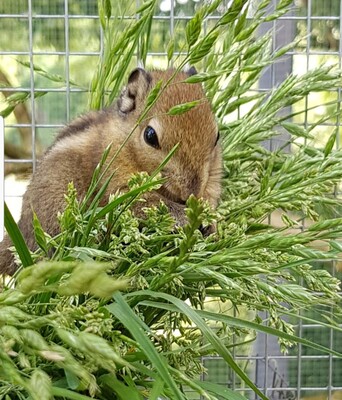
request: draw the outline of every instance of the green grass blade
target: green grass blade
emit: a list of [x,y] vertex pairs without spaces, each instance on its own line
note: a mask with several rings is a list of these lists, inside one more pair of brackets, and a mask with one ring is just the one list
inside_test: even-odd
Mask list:
[[155,181],[146,183],[137,188],[133,189],[117,198],[105,206],[94,216],[94,220],[98,219],[103,217],[111,211],[127,200],[134,197],[147,190],[164,182],[164,180],[157,180]]
[[203,381],[195,381],[196,384],[207,391],[207,392],[211,392],[223,399],[230,400],[245,400],[248,399],[237,392],[236,392],[222,385],[219,385],[214,383]]
[[145,332],[149,331],[149,327],[137,316],[125,301],[120,292],[112,295],[116,302],[106,306],[107,309],[118,318],[129,331],[134,338],[139,344],[140,347],[144,352],[158,372],[160,377],[171,390],[174,394],[174,399],[180,400],[184,400],[185,398],[172,377],[169,372],[167,363],[163,356],[159,354]]
[[158,378],[155,382],[149,395],[149,400],[158,400],[162,394],[163,393],[164,383],[162,379]]
[[8,208],[6,202],[4,205],[4,221],[6,230],[14,245],[17,251],[21,261],[24,267],[27,267],[33,264],[33,261],[29,250],[22,234],[13,218],[12,214]]
[[[256,393],[264,400],[268,400],[265,396],[238,365],[234,360],[227,348],[222,344],[219,338],[204,321],[199,313],[194,310],[183,301],[171,295],[158,292],[158,293],[148,290],[140,292],[142,296],[150,296],[154,298],[161,298],[175,305],[179,311],[185,314],[190,320],[194,322],[201,331],[204,336],[212,345],[215,350],[227,363],[238,376]],[[140,293],[135,292],[134,294],[130,294],[126,296],[136,296]]]
[[65,399],[76,400],[98,400],[94,397],[92,397],[80,394],[76,392],[63,388],[53,386],[52,389],[52,394],[57,397]]
[[[214,321],[220,321],[232,326],[239,328],[253,330],[261,332],[287,340],[301,344],[327,354],[331,354],[342,359],[342,353],[333,350],[327,347],[318,344],[309,340],[293,335],[284,332],[277,329],[253,322],[227,315],[201,310],[192,310],[203,318]],[[180,311],[176,304],[173,306],[169,304],[144,300],[140,304],[161,309],[178,312]],[[162,297],[163,299],[164,294],[158,294],[153,294],[153,297]],[[310,318],[309,322],[319,324],[323,324]],[[151,295],[150,291],[145,291],[140,294]],[[134,295],[138,295],[140,292],[135,292]],[[334,328],[331,324],[330,328]],[[285,313],[291,315],[293,314]]]
[[144,398],[140,393],[138,389],[136,387],[135,389],[130,387],[126,385],[121,381],[118,380],[114,374],[109,374],[111,375],[106,375],[102,377],[101,378],[101,383],[105,385],[109,388],[115,393],[117,394],[119,399],[122,400],[130,399],[131,400],[143,400]]

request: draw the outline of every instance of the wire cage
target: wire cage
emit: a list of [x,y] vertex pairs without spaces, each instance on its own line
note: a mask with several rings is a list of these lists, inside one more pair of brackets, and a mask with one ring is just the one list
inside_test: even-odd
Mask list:
[[[0,6],[0,95],[3,99],[16,93],[25,100],[6,121],[5,136],[12,139],[5,142],[5,198],[13,214],[18,216],[21,197],[25,189],[25,183],[40,156],[51,143],[55,133],[67,121],[87,110],[87,90],[98,59],[103,50],[103,34],[100,27],[96,1],[73,2],[69,0],[2,0]],[[272,400],[282,399],[333,400],[342,399],[342,360],[299,346],[285,354],[281,353],[276,339],[260,333],[254,343],[234,351],[235,358],[261,390]],[[263,27],[256,33],[261,36],[268,30],[272,29],[274,50],[300,37],[294,49],[288,52],[281,61],[268,68],[260,81],[258,90],[267,90],[278,85],[291,73],[302,73],[322,63],[335,64],[341,69],[342,47],[340,24],[342,17],[342,0],[295,0],[291,12]],[[201,0],[160,0],[154,20],[154,33],[158,37],[148,55],[147,62],[149,66],[167,67],[165,40],[171,35],[184,35],[184,26],[193,14],[196,6]],[[213,356],[201,359],[207,371],[201,379],[228,386],[252,399],[257,399],[256,395],[241,385],[239,380],[220,358]],[[336,350],[342,350],[342,334],[314,324],[292,321],[295,325],[297,335]],[[312,106],[335,99],[341,100],[341,90],[307,97],[305,101],[306,111],[298,122],[305,126],[315,121],[318,113],[326,114],[330,110],[323,105],[312,110]],[[338,114],[333,122],[327,122],[315,128],[327,138],[341,122]],[[271,149],[283,145],[287,139],[285,134],[264,144]],[[326,265],[333,274],[339,274],[339,265]],[[47,70],[56,79],[52,80],[43,76]],[[190,390],[187,394],[189,399],[198,398]],[[336,145],[340,147],[340,136],[337,135]],[[320,134],[315,145],[320,146]],[[70,84],[77,79],[78,86]],[[272,0],[275,7],[279,0]]]

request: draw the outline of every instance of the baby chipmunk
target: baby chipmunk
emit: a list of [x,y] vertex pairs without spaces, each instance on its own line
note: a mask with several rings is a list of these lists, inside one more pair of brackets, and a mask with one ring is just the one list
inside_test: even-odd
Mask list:
[[[90,184],[93,173],[108,145],[112,144],[107,160],[110,160],[131,132],[144,109],[147,96],[156,83],[162,80],[164,84],[174,75],[172,82],[163,89],[156,102],[120,151],[110,168],[114,175],[110,182],[104,201],[108,201],[110,194],[127,190],[127,183],[132,174],[144,171],[150,174],[159,166],[175,145],[179,144],[178,149],[163,170],[161,175],[167,179],[160,189],[145,194],[142,208],[159,204],[160,199],[166,204],[178,224],[182,225],[185,221],[185,202],[191,194],[207,200],[214,209],[217,205],[221,190],[222,157],[217,124],[209,103],[200,84],[190,84],[184,82],[190,75],[197,72],[192,68],[187,72],[176,72],[172,69],[164,71],[157,70],[149,72],[137,67],[130,75],[127,84],[117,101],[109,108],[99,111],[93,111],[76,119],[59,132],[55,141],[39,162],[24,196],[19,227],[22,232],[28,246],[32,251],[36,248],[32,226],[33,210],[37,215],[44,230],[54,237],[59,231],[57,214],[65,208],[65,195],[69,183],[73,181],[79,200],[83,198]],[[8,249],[11,245],[10,239],[6,237],[0,245],[0,273],[12,274],[16,268],[13,256]],[[168,110],[177,105],[201,99],[195,107],[180,115],[167,115]],[[142,210],[134,207],[134,213],[142,215]]]

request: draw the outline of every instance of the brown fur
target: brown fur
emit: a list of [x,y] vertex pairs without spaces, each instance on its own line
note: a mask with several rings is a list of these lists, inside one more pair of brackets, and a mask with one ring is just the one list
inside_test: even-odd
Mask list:
[[[153,172],[176,144],[181,143],[177,151],[162,173],[169,180],[160,190],[147,194],[145,206],[155,204],[163,200],[180,225],[185,222],[184,205],[190,194],[207,199],[213,207],[217,206],[221,188],[221,150],[219,144],[215,145],[217,138],[217,125],[209,104],[200,84],[188,84],[181,82],[188,77],[187,73],[178,73],[164,91],[145,119],[132,135],[111,167],[111,171],[116,170],[105,197],[108,201],[108,196],[118,190],[125,190],[129,178],[132,174],[140,171]],[[73,181],[80,198],[84,197],[90,182],[94,169],[100,160],[104,150],[108,144],[112,143],[111,153],[107,159],[110,160],[132,129],[145,106],[145,99],[149,92],[159,80],[165,82],[174,74],[174,70],[147,72],[138,68],[130,75],[127,86],[114,106],[108,109],[97,112],[91,112],[73,121],[61,131],[38,165],[23,199],[22,214],[18,225],[32,251],[35,247],[32,229],[32,208],[36,212],[44,230],[53,235],[58,233],[57,213],[65,207],[64,195],[69,182]],[[7,248],[11,243],[7,236],[0,245],[0,273],[13,273],[16,267],[11,254]],[[199,105],[183,114],[174,117],[165,114],[173,106],[195,100],[202,100]],[[160,148],[156,149],[145,143],[143,133],[148,124],[157,132]],[[142,211],[136,208],[135,212],[139,215]]]

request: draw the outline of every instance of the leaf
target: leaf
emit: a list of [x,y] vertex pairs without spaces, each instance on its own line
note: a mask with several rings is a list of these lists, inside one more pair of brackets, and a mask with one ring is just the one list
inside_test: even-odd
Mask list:
[[101,378],[101,383],[108,387],[109,388],[116,394],[117,394],[119,399],[122,400],[143,400],[144,398],[140,393],[137,387],[134,389],[130,387],[125,385],[123,382],[118,380],[114,374],[110,374],[112,375],[106,375],[102,377]]
[[232,4],[219,20],[218,25],[227,25],[236,20],[241,11],[248,0],[233,0]]
[[197,12],[193,18],[187,23],[186,28],[186,37],[188,45],[189,48],[193,46],[196,42],[197,41],[200,34],[203,20],[201,17],[201,13]]
[[[201,310],[194,311],[203,318],[214,321],[222,321],[228,325],[245,329],[250,329],[277,337],[306,346],[327,354],[331,354],[340,358],[342,358],[342,353],[321,345],[314,342],[282,331],[268,326],[239,318],[217,313]],[[182,310],[176,306],[174,307],[168,304],[155,302],[146,300],[142,300],[141,304],[158,308],[162,308],[176,312]],[[151,294],[149,290],[143,292],[153,297],[159,297],[163,298],[165,294],[159,293],[155,293]],[[314,321],[315,324],[320,324],[320,321]],[[135,292],[135,296],[139,294],[139,292]],[[293,316],[294,315],[286,312],[285,313]]]
[[5,118],[11,114],[15,108],[15,106],[10,105],[12,106],[7,106],[7,107],[0,111],[0,116],[4,118]]
[[157,378],[159,379],[156,379],[151,390],[149,394],[149,400],[159,400],[161,395],[163,394],[163,390],[164,386],[163,380],[161,378]]
[[170,62],[172,60],[174,53],[175,45],[174,38],[171,38],[167,46],[166,50],[168,62]]
[[33,212],[33,226],[34,234],[36,242],[38,245],[44,252],[47,256],[48,250],[47,241],[43,230],[39,220],[35,212]]
[[[31,98],[31,92],[18,92],[11,95],[6,98],[6,102],[8,105],[7,107],[0,111],[0,115],[4,118],[10,115],[14,110],[17,105],[20,104],[24,103]],[[38,92],[34,92],[34,98],[39,98],[47,94],[49,92],[44,91],[40,91]]]
[[156,0],[152,0],[150,4],[151,8],[148,10],[149,14],[145,14],[147,18],[146,17],[146,21],[144,29],[144,35],[141,36],[141,47],[140,56],[143,63],[145,66],[147,58],[150,44],[150,40],[152,28],[153,20],[153,13],[156,2]]
[[110,19],[111,15],[111,1],[109,0],[104,0],[104,8],[105,14],[107,19]]
[[68,370],[64,370],[64,371],[68,386],[70,389],[75,390],[80,386],[80,381],[78,377],[73,372]]
[[[82,87],[75,82],[76,81],[70,80],[66,81],[65,77],[61,76],[63,75],[54,74],[45,70],[41,67],[35,64],[32,68],[33,68],[34,72],[46,78],[51,81],[56,82],[63,83],[67,83],[73,86],[80,87]],[[27,68],[31,68],[31,63],[17,59],[16,59],[17,62]],[[36,92],[34,93],[34,97],[40,97],[48,93],[49,92]],[[26,97],[30,98],[31,94],[32,93],[28,92]]]
[[195,381],[195,383],[207,391],[213,393],[223,399],[230,400],[246,400],[247,398],[243,396],[238,392],[230,389],[221,385],[209,382],[208,382],[204,380],[200,381]]
[[288,12],[288,7],[293,5],[293,1],[291,0],[279,0],[276,7],[276,11],[283,10],[286,12],[287,10]]
[[41,351],[43,350],[47,350],[49,347],[46,341],[37,331],[30,329],[21,329],[20,331],[20,335],[25,344],[29,346],[31,348],[36,349]]
[[108,275],[105,271],[109,268],[108,264],[96,262],[89,262],[87,263],[79,263],[74,268],[71,274],[57,289],[58,293],[63,296],[70,296],[89,292],[97,297],[105,298],[111,296],[116,291],[125,289],[127,285],[127,280],[123,279],[116,279]]
[[148,95],[146,102],[145,108],[148,109],[153,105],[157,98],[161,90],[163,83],[162,79],[161,81],[160,79],[155,85]]
[[[62,399],[79,400],[97,400],[96,398],[92,396],[93,397],[86,396],[67,389],[54,386],[52,386],[52,394],[57,397],[64,398]],[[38,399],[42,400],[43,398]]]
[[4,205],[4,222],[6,230],[14,245],[18,253],[20,259],[24,267],[27,267],[33,264],[33,261],[29,250],[26,244],[22,234],[14,220],[8,208],[6,202]]
[[210,80],[215,79],[220,76],[220,73],[216,72],[210,73],[203,72],[193,75],[189,76],[185,81],[187,83],[197,83],[204,82]]
[[337,241],[330,241],[329,243],[332,248],[340,252],[342,252],[342,243],[341,243]]
[[[144,294],[144,295],[163,299],[170,302],[176,306],[180,312],[184,313],[201,331],[206,340],[211,343],[215,350],[227,363],[238,376],[257,394],[264,400],[267,400],[266,396],[260,391],[234,360],[232,356],[228,350],[213,331],[196,312],[184,302],[177,298],[168,294],[147,290],[139,293]],[[112,312],[115,306],[114,303],[106,307]],[[124,303],[127,308],[130,309],[126,303]],[[119,300],[123,303],[123,298]],[[114,297],[117,302],[116,294]]]
[[313,136],[309,134],[305,128],[297,124],[288,122],[282,122],[281,124],[290,134],[295,136],[298,137],[303,137],[309,139],[313,139]]
[[237,21],[237,22],[234,29],[234,36],[236,36],[244,29],[246,25],[246,21],[249,10],[249,9],[247,6],[244,12],[243,12]]
[[203,100],[196,100],[194,101],[193,101],[176,105],[169,109],[167,113],[169,115],[175,116],[176,115],[180,115],[186,112],[199,105],[202,101]]
[[191,65],[195,64],[200,61],[206,56],[207,56],[214,45],[219,36],[219,32],[218,31],[214,31],[207,35],[199,42],[197,44],[192,50],[189,55],[189,61]]
[[98,12],[101,25],[103,30],[105,30],[107,27],[107,23],[111,16],[111,4],[110,0],[98,0]]
[[96,220],[103,217],[113,210],[125,201],[135,197],[136,196],[143,193],[151,188],[152,188],[164,182],[163,180],[156,180],[142,185],[141,187],[133,189],[117,198],[99,210],[94,216],[94,220]]
[[205,7],[204,12],[205,10],[205,16],[207,16],[215,12],[220,5],[221,5],[222,1],[223,0],[213,0],[209,2],[205,5]]
[[130,367],[130,364],[128,363],[121,357],[117,353],[109,343],[103,338],[91,333],[85,332],[80,332],[78,336],[81,344],[90,351],[94,352],[93,356],[94,356],[98,359],[105,359],[110,360],[117,364],[121,367],[121,366]]
[[115,299],[115,303],[110,304],[105,307],[118,318],[129,331],[133,337],[139,344],[141,349],[146,355],[154,367],[158,372],[160,377],[172,391],[175,399],[183,400],[185,399],[177,385],[168,371],[168,366],[166,361],[162,355],[158,353],[155,347],[147,336],[145,332],[149,332],[149,329],[141,319],[136,315],[125,301],[120,293],[116,293],[113,297]]
[[102,260],[100,261],[104,261],[107,259],[117,259],[114,255],[104,251],[98,249],[87,247],[83,247],[75,246],[71,248],[70,249],[70,256],[81,259],[84,261],[90,261],[91,259],[98,258]]
[[332,219],[327,219],[313,224],[308,227],[308,231],[321,231],[331,229],[338,227],[342,227],[342,218],[336,218]]
[[49,377],[45,372],[38,368],[36,368],[33,372],[29,383],[29,387],[30,393],[33,399],[34,400],[38,400],[45,399],[47,400],[52,399],[52,386],[51,381]]
[[139,14],[146,11],[146,10],[150,12],[153,10],[156,3],[156,0],[150,0],[152,1],[147,1],[142,4],[136,11],[136,14]]
[[324,156],[327,157],[331,152],[333,148],[336,141],[336,139],[338,135],[338,128],[336,128],[332,134],[330,136],[324,148]]

